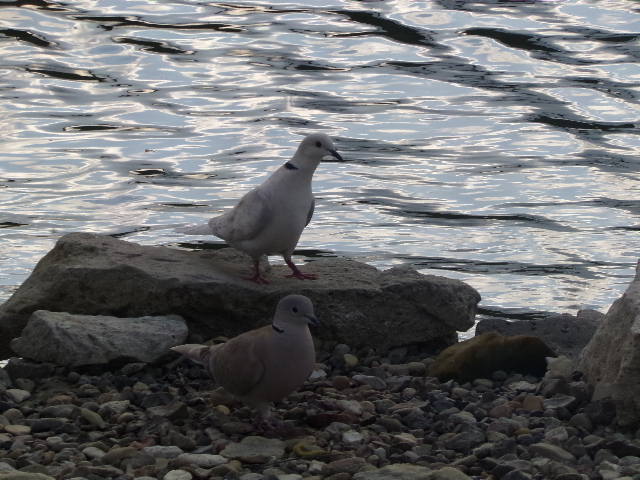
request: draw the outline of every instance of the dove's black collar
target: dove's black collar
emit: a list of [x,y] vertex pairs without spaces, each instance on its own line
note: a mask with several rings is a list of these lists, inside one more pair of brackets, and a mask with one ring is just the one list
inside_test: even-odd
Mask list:
[[272,327],[276,332],[280,334],[284,332],[284,329],[283,329],[279,327],[274,324],[272,324]]
[[285,168],[291,170],[297,170],[298,168],[298,167],[291,163],[287,161],[284,165]]

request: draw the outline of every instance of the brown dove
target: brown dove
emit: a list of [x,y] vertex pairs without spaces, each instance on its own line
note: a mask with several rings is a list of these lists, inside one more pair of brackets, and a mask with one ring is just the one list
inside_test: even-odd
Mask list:
[[171,349],[203,365],[216,382],[248,406],[256,409],[263,422],[268,423],[271,402],[279,401],[300,387],[309,376],[315,364],[315,350],[313,341],[308,325],[319,325],[314,313],[312,302],[307,297],[300,295],[289,295],[279,300],[272,324],[243,333],[222,344],[212,346],[189,344],[176,346]]

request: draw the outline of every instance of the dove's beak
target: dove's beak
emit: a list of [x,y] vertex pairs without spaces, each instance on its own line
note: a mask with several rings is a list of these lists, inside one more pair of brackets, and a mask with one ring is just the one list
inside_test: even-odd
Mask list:
[[316,327],[318,327],[322,324],[321,323],[318,318],[312,315],[306,314],[308,315],[304,315],[307,320],[308,320],[310,324]]
[[[333,161],[344,162],[344,160],[340,154],[335,150],[334,149],[330,149],[328,150],[329,154],[324,157],[322,161]],[[334,160],[324,160],[329,157],[330,157]]]

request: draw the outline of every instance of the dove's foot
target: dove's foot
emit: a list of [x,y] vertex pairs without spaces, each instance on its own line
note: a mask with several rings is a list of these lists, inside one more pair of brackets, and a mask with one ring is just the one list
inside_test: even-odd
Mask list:
[[293,262],[289,259],[285,259],[285,261],[292,271],[293,272],[285,277],[290,278],[297,278],[301,280],[306,280],[304,279],[313,280],[317,279],[317,275],[313,274],[308,274],[301,272]]
[[270,283],[269,281],[260,274],[259,263],[259,259],[254,261],[254,272],[252,276],[250,277],[243,277],[243,279],[251,281],[258,284],[262,284],[265,285]]

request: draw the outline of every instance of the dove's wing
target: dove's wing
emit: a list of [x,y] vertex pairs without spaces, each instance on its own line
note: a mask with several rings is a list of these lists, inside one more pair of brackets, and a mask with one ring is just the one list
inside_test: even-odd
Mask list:
[[307,219],[305,225],[305,226],[309,224],[313,215],[315,207],[315,198],[312,198],[312,201],[307,215]]
[[269,334],[272,330],[271,326],[267,326],[247,332],[232,339],[223,345],[217,353],[212,371],[215,379],[220,384],[229,392],[239,397],[247,395],[261,382],[265,372],[264,353]]
[[259,189],[256,188],[247,193],[231,211],[219,217],[213,218],[208,222],[213,234],[231,243],[250,240],[256,237],[268,224],[272,216],[272,209]]

